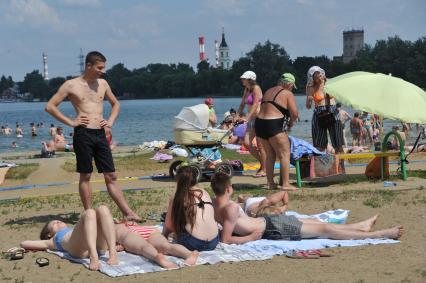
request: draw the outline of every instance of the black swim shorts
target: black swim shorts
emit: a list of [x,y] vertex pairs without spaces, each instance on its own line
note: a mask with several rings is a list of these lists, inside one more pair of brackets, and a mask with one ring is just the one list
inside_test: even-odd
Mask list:
[[115,169],[111,151],[107,141],[104,129],[90,129],[82,127],[76,127],[74,130],[73,141],[74,151],[76,155],[77,163],[77,167],[76,171],[80,173],[93,173],[92,159],[94,158],[97,169],[99,173],[106,173],[115,172]]
[[301,240],[301,230],[302,222],[298,220],[295,216],[288,216],[284,213],[282,214],[274,215],[265,217],[266,225],[265,230],[262,236],[263,239],[278,240]]

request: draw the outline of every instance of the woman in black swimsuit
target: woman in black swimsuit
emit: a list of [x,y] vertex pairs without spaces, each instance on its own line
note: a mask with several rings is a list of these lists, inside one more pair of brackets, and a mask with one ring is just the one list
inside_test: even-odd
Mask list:
[[[295,79],[293,75],[289,73],[284,73],[280,78],[278,85],[268,90],[263,97],[260,110],[256,118],[255,127],[256,134],[265,150],[267,158],[266,165],[267,180],[269,189],[295,189],[290,186],[289,181],[290,151],[290,143],[288,137],[287,132],[293,125],[298,116],[298,111],[292,90],[295,85]],[[274,183],[274,164],[277,156],[280,162],[280,185]]]

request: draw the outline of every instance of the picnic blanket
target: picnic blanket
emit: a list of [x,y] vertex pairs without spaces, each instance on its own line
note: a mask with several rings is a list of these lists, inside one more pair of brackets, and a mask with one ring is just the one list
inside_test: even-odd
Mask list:
[[[215,264],[221,262],[234,262],[271,259],[274,255],[281,255],[289,251],[296,250],[321,249],[336,247],[345,247],[366,245],[387,244],[399,243],[399,241],[388,239],[343,240],[317,239],[308,239],[310,240],[292,241],[257,240],[240,245],[231,244],[231,245],[220,243],[215,250],[209,251],[201,252],[197,261],[197,265],[206,264]],[[106,264],[109,254],[101,255],[100,258],[101,266],[99,271],[111,277],[162,271],[167,271],[144,257],[120,251],[119,256],[120,265],[112,266]],[[325,222],[335,222],[344,223],[350,211],[339,209],[333,211],[329,211],[314,215],[304,215],[293,212],[289,212],[288,214],[306,218],[307,217],[315,218]],[[48,252],[54,254],[71,261],[80,263],[88,267],[89,259],[76,259],[65,252],[54,251],[48,250]],[[166,257],[181,268],[185,266],[184,260],[171,256]]]

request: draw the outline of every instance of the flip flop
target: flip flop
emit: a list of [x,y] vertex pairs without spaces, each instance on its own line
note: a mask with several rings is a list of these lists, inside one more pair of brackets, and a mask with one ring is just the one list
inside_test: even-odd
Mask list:
[[293,259],[319,259],[320,257],[319,255],[315,254],[310,254],[305,251],[291,251],[286,253],[286,257]]
[[2,256],[6,259],[11,260],[19,260],[24,258],[25,248],[13,247],[4,252],[2,252]]
[[323,252],[322,250],[314,249],[312,250],[307,250],[306,252],[311,255],[317,255],[321,257],[331,257],[335,255],[331,253],[329,253]]
[[255,173],[257,174],[253,175],[254,178],[259,178],[268,176],[265,174],[267,173]]

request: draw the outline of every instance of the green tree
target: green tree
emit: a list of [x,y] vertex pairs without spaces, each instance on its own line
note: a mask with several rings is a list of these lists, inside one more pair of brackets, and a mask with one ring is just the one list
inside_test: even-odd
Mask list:
[[292,63],[289,56],[283,47],[277,44],[273,44],[268,40],[263,45],[259,43],[255,46],[253,50],[246,54],[250,61],[250,66],[257,76],[257,81],[261,87],[265,90],[275,85],[277,82],[281,74],[285,72],[293,72]]
[[37,98],[43,101],[46,101],[52,94],[52,92],[47,83],[43,78],[43,77],[39,72],[38,70],[34,70],[34,71],[25,75],[24,80],[20,85],[20,91],[23,93],[28,92],[32,94],[34,98]]
[[2,77],[0,79],[0,94],[5,90],[11,87],[13,87],[14,83],[14,82],[11,76],[9,76],[6,78],[3,74]]

